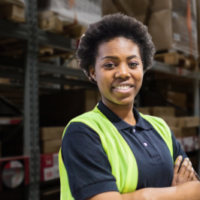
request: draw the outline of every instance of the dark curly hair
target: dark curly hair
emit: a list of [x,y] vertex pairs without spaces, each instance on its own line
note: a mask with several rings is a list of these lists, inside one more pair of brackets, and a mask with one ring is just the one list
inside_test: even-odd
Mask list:
[[89,71],[89,66],[95,66],[95,62],[98,52],[98,48],[102,43],[107,42],[117,37],[123,37],[131,40],[138,45],[140,52],[144,71],[152,67],[153,57],[155,53],[155,48],[153,43],[152,38],[148,32],[147,27],[140,22],[133,18],[120,13],[115,14],[106,15],[98,22],[91,24],[85,33],[81,38],[78,49],[76,53],[77,58],[79,62],[79,67],[83,70],[90,80],[91,82],[96,83],[90,76]]

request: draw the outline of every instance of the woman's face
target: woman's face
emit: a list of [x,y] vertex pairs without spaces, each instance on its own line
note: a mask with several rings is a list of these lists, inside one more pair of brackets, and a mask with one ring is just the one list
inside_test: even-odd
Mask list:
[[95,67],[90,67],[90,73],[93,78],[97,81],[97,84],[102,96],[102,100],[105,104],[107,103],[111,103],[119,105],[124,105],[133,104],[134,99],[141,87],[143,79],[143,66],[138,46],[130,40],[122,37],[119,37],[104,43],[99,46],[98,53],[96,60]]

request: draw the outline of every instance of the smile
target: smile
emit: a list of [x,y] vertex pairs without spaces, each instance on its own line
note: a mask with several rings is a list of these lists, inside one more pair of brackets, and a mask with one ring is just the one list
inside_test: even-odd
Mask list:
[[125,85],[123,86],[118,86],[113,88],[114,90],[120,92],[125,93],[131,91],[131,89],[134,87],[130,85]]

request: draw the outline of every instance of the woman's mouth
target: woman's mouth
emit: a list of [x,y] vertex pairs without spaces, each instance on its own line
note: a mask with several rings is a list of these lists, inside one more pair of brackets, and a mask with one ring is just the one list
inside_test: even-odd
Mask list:
[[123,93],[127,93],[131,91],[134,86],[132,85],[125,85],[121,86],[117,86],[112,88],[117,92]]

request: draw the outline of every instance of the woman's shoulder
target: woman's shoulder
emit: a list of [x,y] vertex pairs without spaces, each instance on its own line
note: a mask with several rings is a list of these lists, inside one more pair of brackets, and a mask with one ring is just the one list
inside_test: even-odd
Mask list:
[[90,132],[94,132],[92,133],[96,132],[92,129],[86,124],[82,122],[74,121],[75,122],[71,122],[67,127],[65,131],[65,133],[76,132],[84,132],[88,133],[88,131]]

